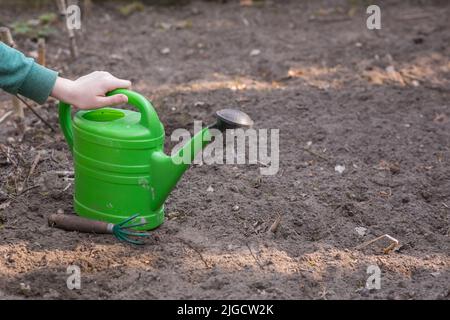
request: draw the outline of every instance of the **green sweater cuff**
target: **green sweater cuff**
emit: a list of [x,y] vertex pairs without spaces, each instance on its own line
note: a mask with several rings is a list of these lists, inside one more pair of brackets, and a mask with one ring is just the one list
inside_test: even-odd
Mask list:
[[47,99],[51,93],[55,84],[58,74],[57,72],[44,67],[34,62],[25,80],[22,84],[18,90],[18,93],[35,101],[40,104],[43,104]]

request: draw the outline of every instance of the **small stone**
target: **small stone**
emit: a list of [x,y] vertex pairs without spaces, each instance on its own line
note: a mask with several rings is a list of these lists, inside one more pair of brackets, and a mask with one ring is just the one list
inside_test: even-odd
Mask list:
[[250,56],[257,56],[262,52],[258,49],[254,49],[250,52]]
[[124,57],[122,55],[118,54],[111,54],[110,57],[111,59],[116,60],[124,60]]
[[205,106],[206,103],[202,101],[197,101],[194,103],[194,107],[200,107]]
[[25,293],[27,293],[31,291],[31,288],[29,284],[21,283],[20,284],[20,290]]
[[170,53],[170,48],[166,47],[167,48],[163,48],[160,52],[162,53],[160,54],[166,55]]
[[335,171],[339,173],[340,174],[342,174],[345,170],[345,166],[343,165],[336,165],[335,167]]
[[5,192],[1,190],[0,191],[0,203],[3,202],[8,199],[8,194]]
[[48,292],[49,293],[44,294],[43,297],[43,298],[48,299],[58,299],[60,296],[59,292],[51,288],[50,288]]
[[361,227],[355,227],[355,229],[356,233],[360,236],[364,236],[366,234],[367,228]]
[[385,68],[386,72],[391,73],[396,72],[395,67],[391,65]]
[[209,186],[206,191],[209,192],[214,192],[214,188],[211,186]]
[[57,214],[64,214],[64,210],[62,209],[58,209],[57,212]]
[[39,210],[39,206],[34,204],[32,204],[28,206],[28,208],[30,211],[35,212]]
[[233,211],[237,211],[241,208],[237,205],[234,205],[232,209]]
[[6,140],[7,142],[11,144],[12,143],[16,142],[15,141],[14,137],[8,137]]
[[170,23],[162,22],[158,25],[162,28],[162,29],[167,30],[171,29],[172,25]]
[[369,291],[368,289],[364,288],[362,288],[359,292],[362,297],[368,297],[370,292]]
[[358,42],[356,42],[355,45],[357,47],[362,47],[362,43]]

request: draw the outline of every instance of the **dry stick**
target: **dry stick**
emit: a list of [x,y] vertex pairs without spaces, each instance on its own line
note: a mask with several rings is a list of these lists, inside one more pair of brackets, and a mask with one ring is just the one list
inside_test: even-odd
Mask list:
[[0,119],[0,124],[8,118],[13,112],[14,111],[9,110],[11,111],[6,112]]
[[64,19],[66,15],[66,4],[65,0],[56,0],[56,5],[57,3],[58,10],[60,17],[61,20],[65,20]]
[[62,171],[53,171],[53,173],[57,174],[59,177],[70,176],[68,177],[72,176],[73,178],[74,174],[74,171],[64,170]]
[[8,146],[6,150],[4,149],[4,145],[0,144],[0,151],[4,153],[5,156],[8,163],[11,163],[15,166],[13,167],[17,167],[17,163],[11,156],[10,152],[10,148]]
[[41,156],[41,152],[38,152],[30,168],[29,172],[25,181],[24,185],[27,185],[29,180],[30,176],[32,176],[40,160]]
[[[13,39],[12,34],[9,28],[5,27],[0,27],[0,40],[4,42],[7,45],[13,48],[17,47]],[[15,111],[15,114],[19,119],[21,122],[24,117],[24,115],[23,108],[19,101],[16,97],[12,97],[12,104]]]
[[74,171],[54,171],[52,172],[58,175],[58,177],[74,177]]
[[275,220],[272,224],[270,228],[269,229],[270,232],[275,233],[277,230],[281,222],[281,214],[278,214]]
[[43,38],[39,38],[38,41],[38,63],[43,66],[46,66],[46,46],[45,39]]
[[16,97],[28,107],[41,121],[45,124],[54,132],[56,132],[56,131],[53,126],[40,115],[32,108],[30,104],[28,104],[25,100],[20,97],[16,95]]
[[264,269],[263,265],[260,262],[256,256],[255,256],[248,243],[246,243],[246,245],[250,253],[254,259],[255,261],[261,269]]
[[368,246],[369,245],[384,238],[385,238],[389,239],[392,243],[387,247],[383,249],[384,253],[388,253],[397,246],[399,245],[399,241],[391,236],[387,234],[385,234],[376,238],[365,242],[355,247],[356,250],[361,249]]
[[40,184],[36,184],[38,185],[31,186],[27,188],[26,189],[21,191],[17,194],[14,196],[13,200],[14,200],[23,195],[29,191],[33,189],[37,188],[41,186]]
[[325,161],[329,161],[329,159],[323,155],[322,155],[319,153],[311,149],[312,148],[303,147],[303,150],[311,154],[312,155],[317,157]]
[[17,47],[12,37],[12,35],[9,28],[5,27],[0,27],[0,37],[3,42],[9,46],[13,48]]
[[202,262],[205,264],[206,268],[210,268],[209,264],[207,262],[204,258],[201,252],[195,247],[186,241],[182,241],[182,243],[183,243],[198,254]]
[[83,12],[85,17],[87,18],[91,15],[92,7],[92,0],[84,0],[83,5],[84,12]]
[[75,34],[72,28],[69,27],[67,21],[67,10],[66,1],[64,0],[57,0],[57,4],[59,12],[60,17],[64,22],[69,38],[70,46],[70,51],[72,59],[74,59],[78,57],[78,48],[76,43]]
[[450,91],[447,87],[442,86],[442,87],[432,85],[425,82],[425,79],[411,75],[405,74],[404,72],[400,71],[399,72],[403,78],[407,78],[409,80],[414,80],[419,81],[421,86],[425,88],[437,91],[446,93]]

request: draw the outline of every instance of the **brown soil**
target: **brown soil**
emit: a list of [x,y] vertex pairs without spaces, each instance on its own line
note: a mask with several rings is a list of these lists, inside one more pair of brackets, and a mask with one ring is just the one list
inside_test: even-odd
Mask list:
[[[351,1],[279,1],[243,8],[236,2],[193,2],[182,7],[150,6],[126,18],[116,11],[117,2],[97,4],[78,41],[82,57],[71,63],[63,31],[49,38],[48,64],[72,79],[95,70],[105,70],[133,81],[135,89],[152,99],[169,136],[175,128],[192,128],[194,118],[210,123],[215,110],[230,106],[246,111],[260,128],[280,128],[280,170],[276,176],[261,176],[257,165],[196,166],[187,172],[166,203],[168,218],[143,247],[133,247],[116,241],[113,237],[60,231],[47,226],[47,217],[58,210],[72,214],[72,181],[54,172],[72,169],[72,160],[60,131],[55,134],[28,112],[23,140],[14,121],[1,123],[0,180],[0,298],[116,298],[159,299],[163,298],[310,299],[450,299],[449,220],[450,194],[450,47],[450,6],[447,1],[382,1],[382,30],[367,31],[365,6],[350,7]],[[7,6],[0,11],[0,21],[6,23],[32,18],[50,9],[26,10],[22,7]],[[382,252],[387,243],[376,243],[358,251],[355,246],[385,233],[397,238],[402,246],[386,254]],[[82,289],[70,291],[66,286],[66,267],[73,264],[82,267]],[[381,269],[381,290],[364,290],[368,266],[376,263]],[[56,105],[53,100],[36,109],[57,127]],[[36,50],[33,42],[18,37],[19,48],[27,52]],[[0,94],[0,116],[10,107],[8,95]],[[283,217],[275,234],[268,230],[279,213]],[[38,152],[43,153],[33,173],[26,179]],[[366,235],[360,236],[354,228],[367,227]],[[346,165],[343,174],[335,172],[335,165]],[[249,55],[253,49],[261,50],[258,55]],[[170,48],[170,54],[161,54],[163,48]]]

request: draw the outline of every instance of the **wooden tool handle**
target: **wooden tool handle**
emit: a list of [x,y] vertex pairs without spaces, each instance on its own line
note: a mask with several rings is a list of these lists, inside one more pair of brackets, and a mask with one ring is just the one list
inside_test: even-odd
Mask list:
[[95,233],[99,234],[112,233],[112,224],[101,221],[92,220],[74,215],[58,214],[53,214],[49,216],[48,221],[49,226],[54,227],[68,231],[76,231],[86,233]]

